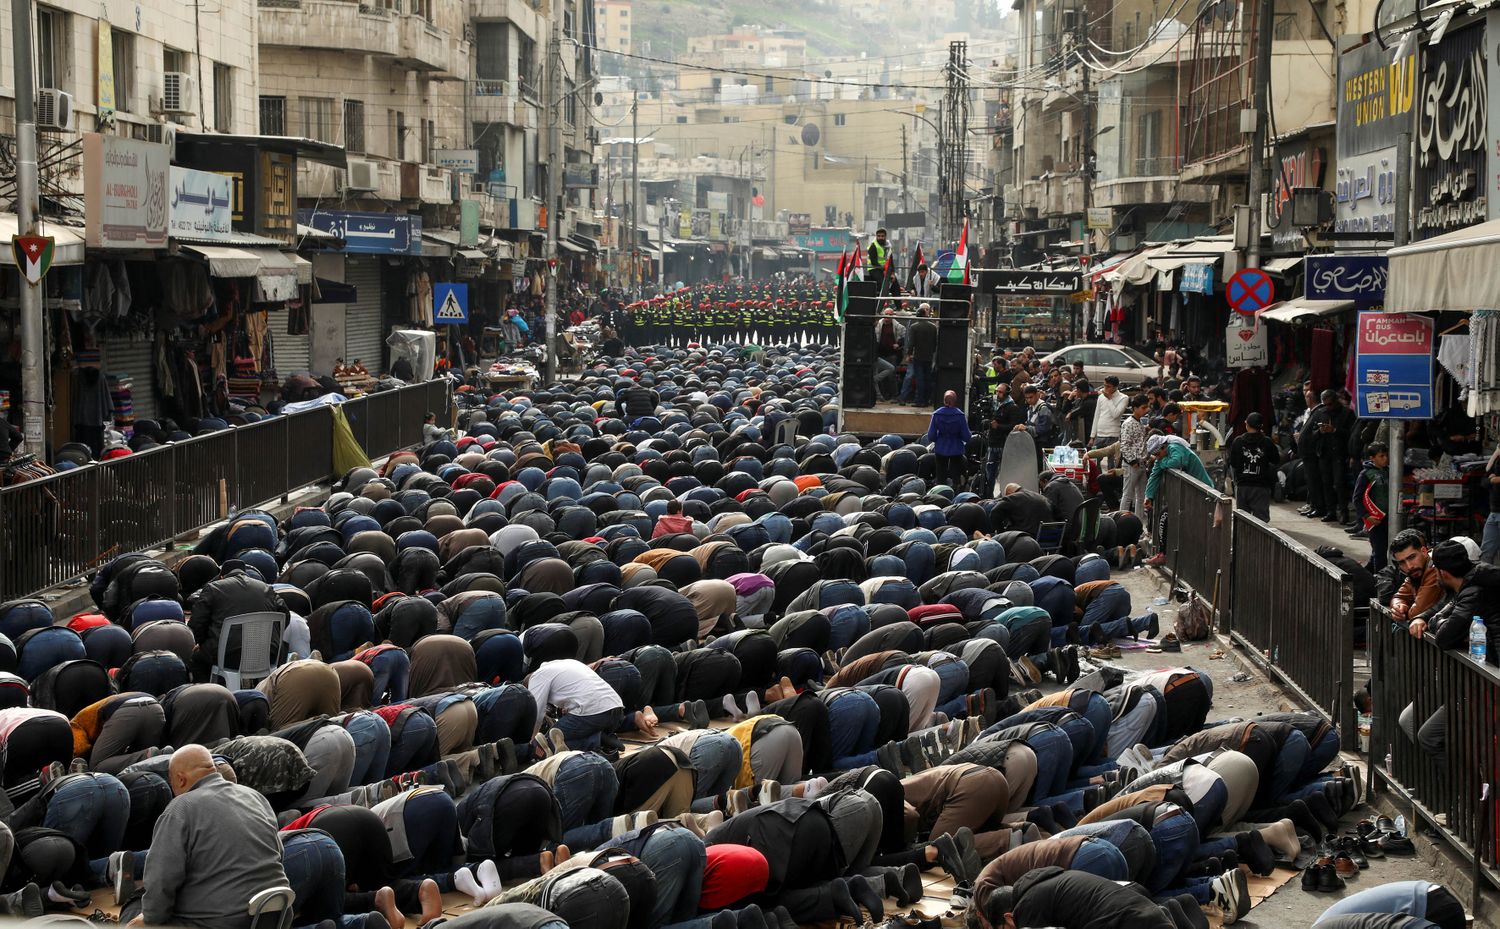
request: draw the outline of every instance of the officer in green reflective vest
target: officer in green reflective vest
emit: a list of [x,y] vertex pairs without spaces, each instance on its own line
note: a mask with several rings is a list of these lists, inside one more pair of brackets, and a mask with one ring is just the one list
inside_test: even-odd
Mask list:
[[868,259],[869,265],[866,276],[868,280],[878,285],[883,282],[889,256],[888,231],[882,228],[877,230],[875,238],[868,248]]

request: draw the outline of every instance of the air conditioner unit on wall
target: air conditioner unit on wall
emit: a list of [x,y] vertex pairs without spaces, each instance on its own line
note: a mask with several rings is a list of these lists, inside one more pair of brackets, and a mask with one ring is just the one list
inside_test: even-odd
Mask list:
[[175,152],[176,137],[178,126],[173,123],[153,123],[146,126],[145,137],[147,141],[155,142],[169,146]]
[[189,74],[181,72],[164,72],[163,77],[162,111],[166,113],[191,115],[195,113],[194,106],[195,87],[193,77]]
[[73,131],[76,127],[72,94],[53,88],[39,88],[37,92],[36,105],[36,120],[39,129],[57,131]]
[[372,191],[378,188],[377,170],[375,163],[367,160],[355,159],[348,159],[344,189],[348,191]]

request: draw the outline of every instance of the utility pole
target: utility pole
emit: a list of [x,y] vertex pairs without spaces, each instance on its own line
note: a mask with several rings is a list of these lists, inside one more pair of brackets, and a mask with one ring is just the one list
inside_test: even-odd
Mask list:
[[[1249,205],[1247,268],[1259,268],[1261,263],[1261,231],[1266,169],[1264,158],[1266,143],[1266,122],[1273,43],[1275,0],[1260,0],[1257,18],[1255,80],[1253,108],[1250,117],[1254,119],[1251,143],[1247,200]],[[1242,110],[1242,128],[1245,116]]]
[[[1402,503],[1402,490],[1404,479],[1404,420],[1391,418],[1388,422],[1388,499],[1386,504],[1387,538],[1392,539],[1401,531]],[[1399,134],[1396,155],[1394,247],[1399,247],[1408,243],[1410,231],[1411,169],[1412,134],[1408,131]]]
[[[13,58],[17,151],[17,194],[15,206],[20,234],[35,235],[39,197],[35,97],[32,52],[32,0],[12,0]],[[19,303],[21,317],[23,429],[27,452],[45,457],[45,383],[42,364],[45,353],[43,327],[41,285],[20,284]]]
[[547,264],[547,274],[544,301],[546,343],[543,383],[549,385],[555,382],[557,374],[558,242],[561,221],[562,179],[566,161],[563,151],[561,132],[561,113],[563,106],[561,91],[562,52],[560,24],[553,22],[549,44],[549,71],[547,88],[548,146],[549,162],[547,174],[548,186],[546,203],[547,233],[544,252]]
[[946,69],[946,91],[939,128],[941,137],[940,206],[942,213],[942,235],[951,242],[962,225],[965,213],[967,154],[966,148],[969,112],[966,41],[949,42],[949,59]]
[[[605,145],[605,172],[604,223],[607,228],[613,217],[613,180],[612,176],[613,150],[613,145]],[[614,265],[610,239],[606,235],[604,250],[604,260],[608,275],[607,279],[609,286],[614,287],[617,281],[616,273],[613,269]]]
[[[1081,50],[1087,40],[1088,10],[1086,6],[1079,9],[1077,38],[1079,66],[1082,70],[1082,116],[1083,120],[1082,151],[1082,197],[1084,214],[1081,261],[1085,282],[1089,281],[1092,270],[1091,262],[1093,250],[1093,231],[1090,227],[1089,219],[1092,202],[1092,188],[1095,170],[1094,107],[1090,97],[1091,69],[1084,60]],[[1086,319],[1083,328],[1086,332],[1090,323]],[[1077,314],[1071,314],[1072,319],[1077,320]],[[1087,306],[1094,306],[1092,299]]]
[[639,286],[639,239],[637,230],[638,222],[638,203],[639,187],[638,174],[639,152],[639,133],[638,110],[639,96],[638,91],[633,91],[632,114],[632,155],[630,205],[630,225],[628,230],[631,246],[631,271],[630,280],[634,285]]
[[664,198],[659,201],[658,213],[659,253],[657,276],[657,288],[659,293],[665,293],[666,217],[668,201]]

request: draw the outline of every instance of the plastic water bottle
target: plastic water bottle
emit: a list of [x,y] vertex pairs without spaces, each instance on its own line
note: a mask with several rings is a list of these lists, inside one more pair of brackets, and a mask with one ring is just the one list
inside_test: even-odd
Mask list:
[[1469,637],[1469,655],[1476,663],[1485,663],[1487,659],[1487,629],[1481,616],[1475,615],[1472,622]]

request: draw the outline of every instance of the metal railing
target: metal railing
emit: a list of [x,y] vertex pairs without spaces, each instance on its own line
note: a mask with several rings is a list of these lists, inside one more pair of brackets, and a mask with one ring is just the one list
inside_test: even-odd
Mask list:
[[[244,510],[333,477],[332,414],[327,406],[224,430],[109,461],[68,470],[40,479],[0,489],[0,600],[30,595],[85,575],[117,555],[152,548],[223,518],[230,505]],[[446,422],[450,398],[448,381],[436,380],[350,400],[342,405],[356,439],[372,458],[421,443],[423,417],[430,411]]]
[[1177,471],[1164,474],[1156,496],[1157,517],[1165,517],[1161,551],[1174,584],[1187,587],[1212,607],[1220,629],[1246,650],[1247,656],[1337,726],[1345,748],[1352,748],[1358,739],[1353,706],[1354,658],[1354,616],[1351,579],[1290,537],[1234,507],[1231,498]]
[[1229,623],[1230,635],[1247,649],[1250,658],[1338,727],[1344,748],[1354,748],[1357,738],[1353,705],[1353,643],[1352,584],[1346,575],[1299,543],[1243,511],[1235,511],[1233,521]]
[[1379,603],[1371,603],[1369,638],[1372,655],[1371,693],[1374,701],[1368,761],[1375,788],[1395,794],[1399,804],[1444,838],[1471,866],[1474,887],[1472,908],[1477,912],[1480,889],[1486,882],[1500,889],[1497,855],[1500,827],[1491,798],[1491,787],[1500,777],[1500,673],[1494,666],[1478,664],[1462,652],[1441,650],[1430,632],[1418,640]]
[[1216,613],[1223,613],[1228,600],[1233,506],[1232,499],[1182,472],[1174,470],[1165,472],[1158,493],[1158,513],[1170,514],[1166,520],[1162,551],[1166,554],[1166,566],[1175,584],[1182,584],[1208,602]]

